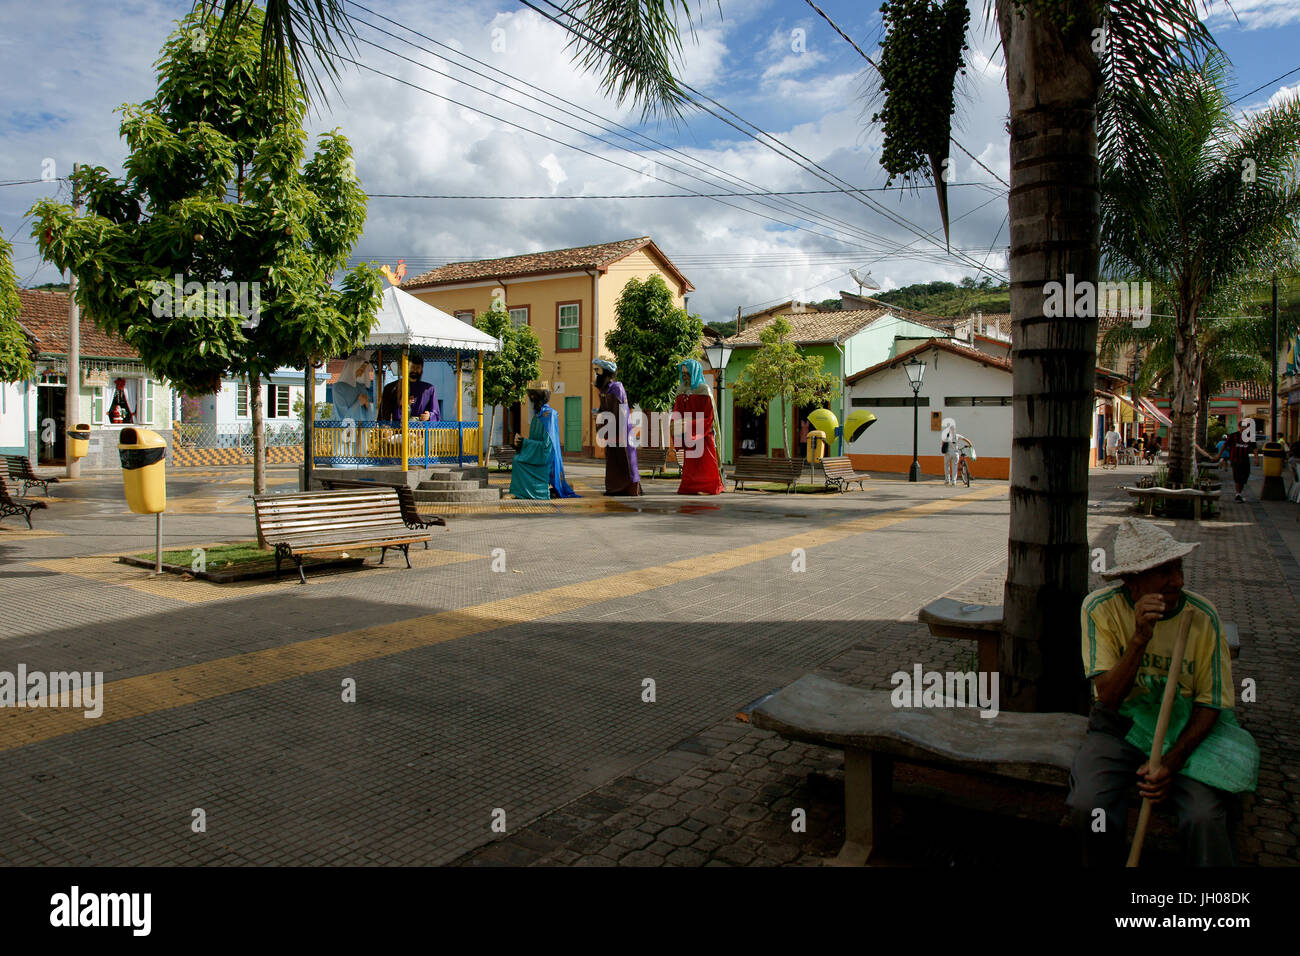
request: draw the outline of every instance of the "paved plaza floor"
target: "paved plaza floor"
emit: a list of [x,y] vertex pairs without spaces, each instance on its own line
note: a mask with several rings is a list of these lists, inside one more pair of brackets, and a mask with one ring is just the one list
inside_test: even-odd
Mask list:
[[[819,865],[843,839],[842,759],[837,752],[786,741],[735,719],[741,706],[812,671],[861,687],[885,687],[896,669],[974,670],[974,645],[932,639],[915,612],[941,595],[999,603],[1006,560],[1008,485],[990,480],[955,489],[876,476],[861,493],[815,495],[762,492],[679,498],[674,480],[649,482],[643,499],[604,499],[598,467],[575,463],[569,473],[582,499],[453,511],[428,548],[378,567],[223,585],[164,576],[116,563],[115,556],[153,548],[153,518],[128,513],[116,474],[57,484],[30,532],[14,517],[0,525],[0,670],[104,672],[104,713],[93,720],[72,709],[0,710],[0,862],[18,865],[262,864]],[[1257,501],[1257,481],[1245,505],[1224,497],[1217,520],[1160,522],[1178,537],[1203,543],[1188,564],[1187,587],[1206,593],[1241,630],[1243,650],[1233,675],[1258,681],[1259,701],[1237,709],[1263,751],[1259,792],[1245,800],[1239,838],[1244,864],[1298,863],[1300,507]],[[934,866],[1025,859],[1068,867],[1076,862],[1059,792],[900,767],[893,862]],[[173,469],[164,546],[193,548],[254,537],[246,469]],[[1134,511],[1118,486],[1142,469],[1093,473],[1089,531],[1095,547],[1109,548],[1118,521]],[[271,469],[271,490],[294,490],[296,469]],[[1155,834],[1155,863],[1172,858],[1168,831]],[[791,809],[807,810],[806,831],[791,830]]]

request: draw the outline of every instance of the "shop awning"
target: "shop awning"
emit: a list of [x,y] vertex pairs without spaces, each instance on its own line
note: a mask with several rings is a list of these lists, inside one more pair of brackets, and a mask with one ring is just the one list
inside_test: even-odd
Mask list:
[[1153,418],[1163,427],[1172,427],[1172,420],[1164,413],[1152,402],[1148,398],[1139,397],[1139,403],[1142,413]]

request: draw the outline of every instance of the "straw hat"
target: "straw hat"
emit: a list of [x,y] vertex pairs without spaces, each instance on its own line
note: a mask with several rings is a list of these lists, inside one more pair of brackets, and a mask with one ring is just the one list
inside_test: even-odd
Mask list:
[[1117,532],[1114,547],[1116,565],[1101,573],[1104,578],[1115,578],[1123,575],[1140,573],[1185,556],[1199,547],[1199,543],[1185,543],[1176,540],[1166,531],[1151,523],[1135,518],[1126,518]]

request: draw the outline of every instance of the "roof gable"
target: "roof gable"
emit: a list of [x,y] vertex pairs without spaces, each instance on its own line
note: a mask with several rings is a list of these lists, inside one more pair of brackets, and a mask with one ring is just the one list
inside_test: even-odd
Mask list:
[[[21,306],[19,321],[39,342],[38,355],[67,355],[70,347],[69,324],[69,296],[65,292],[18,289]],[[140,354],[123,340],[99,328],[92,318],[82,312],[79,323],[79,349],[81,357],[125,358],[138,359]]]
[[851,384],[884,370],[904,364],[910,358],[932,349],[937,349],[986,366],[1010,373],[1013,368],[1010,360],[997,357],[968,346],[958,345],[943,339],[932,338],[882,362],[858,372],[846,378],[846,384]]
[[587,269],[605,270],[613,263],[637,251],[644,250],[659,262],[664,271],[674,278],[685,291],[693,291],[694,287],[647,235],[613,242],[498,258],[449,263],[406,281],[400,287],[405,290],[414,290],[458,283],[495,279],[518,278]]

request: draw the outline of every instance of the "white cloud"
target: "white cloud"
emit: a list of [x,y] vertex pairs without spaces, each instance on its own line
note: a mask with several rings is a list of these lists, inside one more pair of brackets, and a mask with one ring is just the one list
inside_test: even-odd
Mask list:
[[1214,30],[1238,28],[1246,30],[1257,30],[1277,27],[1300,22],[1300,5],[1294,0],[1231,0],[1231,4],[1221,1],[1213,5],[1206,20]]

